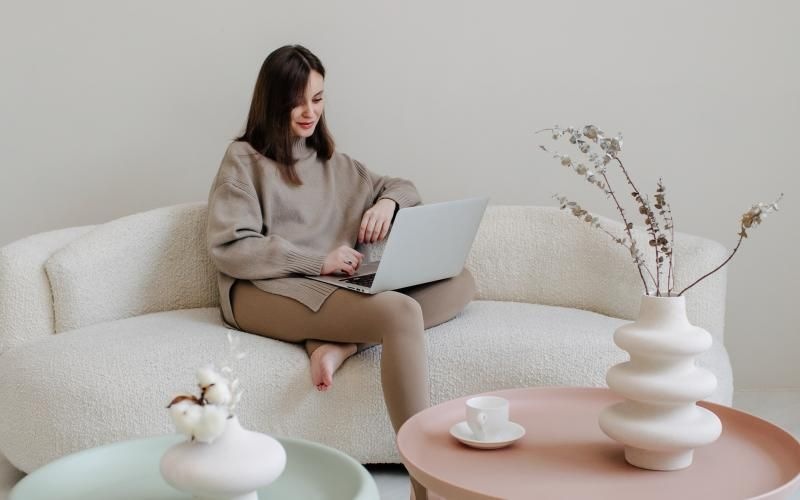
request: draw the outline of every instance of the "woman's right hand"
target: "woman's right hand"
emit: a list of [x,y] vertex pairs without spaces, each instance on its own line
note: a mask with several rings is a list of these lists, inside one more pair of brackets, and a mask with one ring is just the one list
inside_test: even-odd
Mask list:
[[353,275],[360,265],[365,255],[345,245],[343,245],[329,253],[326,257],[321,271],[321,275],[326,275],[338,273]]

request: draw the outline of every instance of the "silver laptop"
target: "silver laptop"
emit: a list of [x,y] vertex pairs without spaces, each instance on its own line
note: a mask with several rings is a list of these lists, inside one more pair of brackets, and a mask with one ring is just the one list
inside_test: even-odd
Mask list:
[[331,275],[306,277],[363,293],[372,294],[440,280],[458,275],[462,270],[488,202],[488,197],[446,202],[399,209],[389,234],[381,260],[362,264],[353,276]]

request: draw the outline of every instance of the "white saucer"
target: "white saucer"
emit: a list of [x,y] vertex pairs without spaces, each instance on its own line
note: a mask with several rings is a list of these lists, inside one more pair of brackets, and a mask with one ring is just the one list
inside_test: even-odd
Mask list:
[[509,445],[523,437],[526,431],[522,426],[514,422],[509,421],[507,428],[491,439],[483,440],[477,439],[469,427],[466,421],[462,421],[450,427],[450,434],[460,442],[469,446],[481,449],[495,449],[504,447]]

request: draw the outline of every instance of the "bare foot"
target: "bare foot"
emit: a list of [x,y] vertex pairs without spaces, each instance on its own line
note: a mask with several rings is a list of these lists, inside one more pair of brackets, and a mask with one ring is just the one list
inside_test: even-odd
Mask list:
[[312,382],[318,391],[325,391],[332,387],[333,379],[334,374],[346,359],[356,353],[357,349],[356,344],[325,343],[319,346],[312,354],[310,359],[311,367]]

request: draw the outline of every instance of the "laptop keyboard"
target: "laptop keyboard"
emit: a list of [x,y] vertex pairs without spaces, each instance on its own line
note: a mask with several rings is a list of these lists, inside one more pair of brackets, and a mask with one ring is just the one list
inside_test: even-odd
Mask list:
[[341,281],[358,285],[366,287],[371,287],[376,273],[371,274],[350,278],[339,280]]

